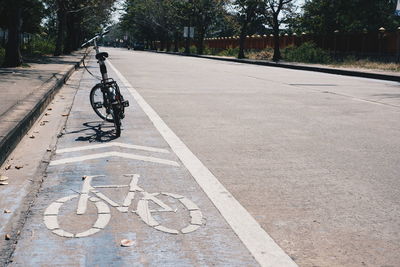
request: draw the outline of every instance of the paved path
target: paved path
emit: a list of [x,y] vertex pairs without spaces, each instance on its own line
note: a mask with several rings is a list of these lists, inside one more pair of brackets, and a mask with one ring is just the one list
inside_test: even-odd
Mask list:
[[[238,266],[258,266],[257,262],[267,266],[295,266],[292,260],[271,240],[256,248],[256,252],[250,250],[242,242],[230,225],[224,218],[192,176],[193,167],[188,168],[185,158],[181,156],[149,118],[147,112],[130,93],[129,88],[119,79],[123,93],[130,101],[132,105],[128,108],[121,138],[114,140],[112,124],[101,121],[94,113],[89,105],[88,96],[91,87],[96,81],[85,72],[81,80],[78,72],[71,79],[71,88],[77,88],[76,96],[61,138],[57,141],[57,147],[46,171],[42,189],[21,232],[11,266],[39,265],[54,264],[68,266],[84,265],[97,266],[130,266],[134,263],[138,265],[163,266],[191,266],[195,265]],[[84,215],[76,215],[76,208],[80,207],[77,192],[90,197],[88,208]],[[93,191],[85,191],[84,183],[92,178],[91,183],[103,196]],[[231,201],[231,195],[213,183],[213,187],[219,190],[217,194]],[[134,241],[133,247],[121,247],[120,243],[124,238]],[[243,220],[241,211],[235,210],[237,222]],[[133,186],[116,188],[110,185],[132,185],[133,180]],[[251,239],[256,241],[263,237],[252,235]],[[110,76],[119,77],[110,68]],[[253,229],[245,229],[241,232],[252,233]],[[264,231],[259,227],[255,230],[264,235]],[[267,245],[269,250],[260,251]],[[232,208],[225,205],[225,210]]]
[[54,76],[59,76],[66,72],[70,67],[81,59],[83,54],[83,51],[68,56],[56,57],[49,57],[44,62],[34,63],[29,63],[29,67],[7,68],[0,68],[0,117],[6,112],[18,103],[22,101],[31,94],[38,88],[42,86],[43,84]]
[[[300,266],[396,266],[399,261],[399,214],[400,140],[400,85],[396,83],[201,59],[107,48],[113,68],[109,65],[110,76],[116,78],[131,106],[127,110],[121,138],[114,139],[112,125],[99,120],[89,106],[88,93],[95,80],[86,73],[77,72],[50,107],[53,111],[30,130],[35,139],[25,138],[10,160],[12,166],[28,162],[21,170],[12,169],[5,172],[10,178],[10,185],[1,189],[0,205],[17,209],[17,200],[20,186],[30,188],[26,177],[42,187],[22,227],[10,266],[43,265],[69,265],[128,266],[132,265],[169,266],[215,265],[220,266],[292,266],[294,261]],[[37,150],[46,150],[46,141],[65,126],[58,140],[52,139],[50,152],[37,156],[44,164],[43,173],[29,174],[35,164],[28,161]],[[7,218],[11,214],[1,214],[0,221],[9,223],[0,229],[1,234],[7,233],[10,223]],[[85,215],[76,215],[84,206],[85,197],[90,197]],[[120,247],[121,239],[133,240],[132,247]],[[52,130],[41,123],[44,119],[56,123]],[[90,70],[98,70],[92,60]]]

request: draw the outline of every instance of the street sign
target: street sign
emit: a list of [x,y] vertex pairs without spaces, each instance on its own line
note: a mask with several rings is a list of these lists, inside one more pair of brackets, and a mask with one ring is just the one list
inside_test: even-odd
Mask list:
[[184,30],[183,37],[186,38],[190,35],[190,38],[194,38],[194,27],[184,27]]

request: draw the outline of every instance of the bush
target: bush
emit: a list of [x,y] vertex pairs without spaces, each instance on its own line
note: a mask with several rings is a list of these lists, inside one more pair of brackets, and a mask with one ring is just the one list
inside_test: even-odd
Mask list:
[[25,51],[29,54],[34,55],[40,55],[51,54],[54,52],[55,48],[55,42],[54,40],[41,35],[34,35],[30,41],[23,49]]
[[302,44],[302,45],[298,47],[290,46],[283,50],[283,56],[286,61],[300,62],[309,63],[328,63],[332,62],[332,58],[330,57],[329,53],[318,47],[312,42],[307,42]]
[[213,48],[209,48],[208,46],[205,46],[203,52],[204,55],[217,55],[218,53],[217,49]]
[[271,48],[266,48],[266,49],[259,51],[251,51],[247,53],[247,57],[250,59],[261,60],[272,60],[273,54],[273,49]]
[[217,55],[219,56],[232,57],[237,57],[239,53],[239,49],[238,47],[232,48],[234,47],[229,47],[225,50],[220,51]]

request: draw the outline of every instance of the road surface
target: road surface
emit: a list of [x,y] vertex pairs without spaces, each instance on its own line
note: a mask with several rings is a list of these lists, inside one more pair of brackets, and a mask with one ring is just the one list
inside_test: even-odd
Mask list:
[[[114,139],[112,125],[101,121],[91,110],[88,99],[89,90],[97,81],[82,70],[75,74],[56,100],[70,107],[70,111],[61,110],[48,115],[49,120],[65,120],[64,128],[54,143],[48,163],[43,172],[45,177],[14,251],[11,266],[50,265],[126,266],[131,264],[144,265],[185,266],[200,265],[236,266],[397,266],[400,261],[400,210],[400,84],[359,78],[150,53],[107,48],[110,55],[109,75],[117,80],[131,105],[126,111],[121,138]],[[23,140],[16,152],[21,158],[28,157],[34,140]],[[90,198],[85,215],[76,215],[82,196]],[[132,247],[120,247],[121,239],[133,240]],[[96,63],[93,59],[89,64],[91,71],[97,72]],[[52,137],[61,128],[54,127],[48,134]],[[45,148],[50,145],[43,141],[39,146]],[[32,131],[41,127],[39,122]]]

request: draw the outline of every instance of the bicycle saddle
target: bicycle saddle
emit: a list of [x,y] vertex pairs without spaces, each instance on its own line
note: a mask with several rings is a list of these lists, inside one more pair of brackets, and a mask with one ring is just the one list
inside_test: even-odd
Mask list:
[[98,60],[100,59],[105,60],[103,59],[108,58],[108,53],[106,52],[103,52],[96,54],[96,59]]

